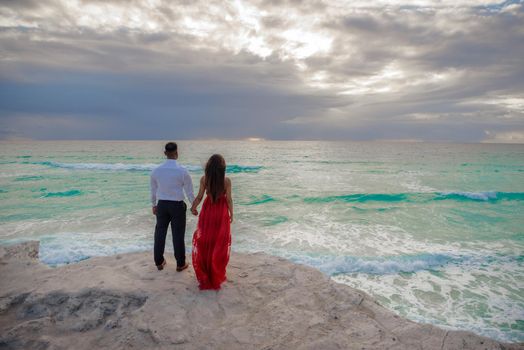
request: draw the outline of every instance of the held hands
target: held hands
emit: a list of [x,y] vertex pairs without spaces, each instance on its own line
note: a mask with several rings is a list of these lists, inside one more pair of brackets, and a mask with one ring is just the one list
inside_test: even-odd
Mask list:
[[194,216],[198,216],[198,209],[197,211],[196,207],[192,206],[190,210],[191,210],[191,212]]
[[153,206],[152,209],[153,216],[154,215],[158,214],[157,213],[157,206]]
[[230,213],[230,223],[234,222],[233,221],[233,213]]

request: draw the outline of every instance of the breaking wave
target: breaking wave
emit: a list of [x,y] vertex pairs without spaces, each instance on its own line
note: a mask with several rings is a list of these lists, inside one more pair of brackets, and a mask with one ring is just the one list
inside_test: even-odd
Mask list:
[[[45,161],[43,162],[32,162],[31,164],[47,166],[53,168],[57,168],[79,170],[92,170],[115,171],[151,171],[160,164],[149,163],[141,164],[111,163],[65,163],[59,162]],[[262,169],[262,166],[247,166],[237,165],[228,165],[226,171],[229,173],[256,173]],[[191,172],[202,172],[203,170],[202,166],[198,165],[185,165],[183,166]]]

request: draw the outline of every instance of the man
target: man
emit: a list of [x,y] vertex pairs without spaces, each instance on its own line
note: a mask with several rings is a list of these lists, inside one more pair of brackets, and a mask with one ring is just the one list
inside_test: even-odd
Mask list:
[[193,185],[188,171],[177,163],[178,156],[177,145],[175,142],[170,142],[165,145],[165,151],[164,153],[167,158],[165,162],[153,170],[151,174],[151,193],[152,209],[153,215],[156,215],[156,221],[154,245],[154,259],[158,270],[162,270],[166,264],[164,257],[165,242],[169,223],[171,225],[174,254],[177,264],[177,271],[184,271],[188,266],[186,262],[184,237],[185,235],[187,205],[184,201],[184,192],[191,204],[194,200]]

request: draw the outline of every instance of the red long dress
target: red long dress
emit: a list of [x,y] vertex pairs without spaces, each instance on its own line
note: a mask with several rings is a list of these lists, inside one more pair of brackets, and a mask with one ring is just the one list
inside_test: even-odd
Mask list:
[[231,239],[230,220],[225,192],[214,204],[212,201],[212,197],[207,195],[204,201],[198,220],[197,228],[194,233],[193,237],[192,252],[192,264],[201,290],[210,289],[219,290],[222,282],[226,281],[226,267],[228,263],[230,255]]

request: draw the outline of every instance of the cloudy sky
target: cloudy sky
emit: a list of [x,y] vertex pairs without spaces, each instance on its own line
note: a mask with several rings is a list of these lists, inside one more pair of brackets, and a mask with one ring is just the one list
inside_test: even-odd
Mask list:
[[147,0],[0,0],[0,139],[203,139],[214,138],[235,139],[253,137],[273,139],[408,140],[472,142],[524,142],[524,1],[452,0],[354,0],[269,0],[235,1],[184,0],[176,1]]

